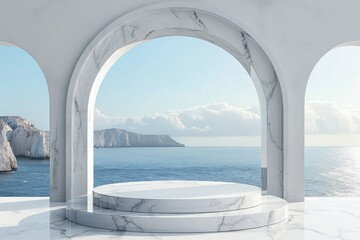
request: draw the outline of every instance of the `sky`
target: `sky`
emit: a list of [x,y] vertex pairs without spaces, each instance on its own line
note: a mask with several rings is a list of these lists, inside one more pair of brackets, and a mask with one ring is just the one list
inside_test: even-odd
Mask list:
[[36,61],[26,52],[20,48],[9,46],[0,46],[0,85],[1,90],[0,115],[5,116],[15,115],[24,117],[33,122],[38,127],[45,130],[49,130],[49,98],[47,84],[43,73]]
[[[189,146],[194,145],[235,146],[240,145],[249,146],[260,145],[260,120],[259,103],[254,86],[248,74],[238,61],[223,49],[205,41],[187,37],[166,37],[142,43],[121,57],[109,71],[103,81],[97,96],[95,111],[95,129],[101,129],[114,127],[145,134],[169,134],[175,139]],[[360,68],[356,66],[360,61],[360,47],[342,47],[333,50],[326,54],[315,67],[309,79],[306,96],[306,145],[329,145],[334,146],[359,145],[360,141],[360,97],[357,91],[360,87]],[[38,65],[32,57],[19,48],[5,46],[0,48],[0,82],[4,101],[0,101],[0,115],[20,115],[32,121],[38,128],[48,130],[49,126],[49,105],[46,81]]]
[[306,91],[305,124],[306,134],[305,145],[360,146],[360,69],[359,65],[360,61],[360,47],[350,46],[333,49],[321,58],[313,70],[310,76]]

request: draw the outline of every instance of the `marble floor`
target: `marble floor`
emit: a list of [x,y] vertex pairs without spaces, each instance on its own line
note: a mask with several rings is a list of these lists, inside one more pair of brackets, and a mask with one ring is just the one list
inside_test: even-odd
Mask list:
[[77,225],[64,220],[65,212],[63,206],[56,204],[49,204],[48,198],[38,197],[0,197],[0,240],[7,240],[18,239],[24,240],[37,239],[35,240],[58,239],[119,239],[132,240],[147,239],[170,240],[189,240],[194,239],[199,240],[254,239],[281,239],[288,240],[307,239],[321,240],[325,239],[360,240],[360,198],[306,198],[305,203],[295,203],[289,204],[289,219],[284,223],[267,227],[248,230],[218,233],[194,234],[153,234],[122,232],[104,230]]

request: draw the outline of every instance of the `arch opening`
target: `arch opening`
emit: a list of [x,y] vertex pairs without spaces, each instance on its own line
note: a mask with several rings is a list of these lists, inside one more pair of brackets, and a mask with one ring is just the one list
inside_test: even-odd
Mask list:
[[360,48],[353,43],[342,45],[331,50],[324,55],[318,62],[310,75],[306,91],[305,112],[305,196],[360,196],[360,180],[358,176],[360,169],[360,99],[357,91],[360,87],[360,72],[357,65],[360,60]]
[[49,196],[50,188],[50,172],[49,126],[49,96],[47,83],[44,74],[36,60],[27,52],[21,48],[11,43],[0,42],[0,80],[2,87],[2,100],[0,104],[1,113],[0,120],[1,159],[0,172],[8,172],[12,174],[0,174],[0,181],[2,185],[12,186],[0,190],[0,196]]
[[[221,48],[211,43],[191,37],[172,36],[153,39],[142,43],[128,52],[113,65],[104,79],[97,95],[94,117],[94,140],[95,186],[111,183],[129,181],[162,180],[196,180],[236,182],[261,186],[260,173],[260,135],[261,121],[258,95],[249,74],[238,61]],[[152,139],[146,139],[146,135],[152,135]],[[165,143],[165,134],[170,136]],[[145,141],[136,141],[140,138]]]

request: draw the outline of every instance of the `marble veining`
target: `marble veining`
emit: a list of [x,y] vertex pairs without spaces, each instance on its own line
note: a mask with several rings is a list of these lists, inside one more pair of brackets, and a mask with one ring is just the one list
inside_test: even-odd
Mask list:
[[[244,50],[244,55],[243,55],[245,59],[249,64],[248,64],[249,66],[252,65],[252,61],[249,48],[248,47],[247,41],[245,35],[244,31],[243,33],[242,31],[241,34],[242,42]],[[249,73],[250,73],[250,69],[247,69]]]
[[58,126],[57,125],[53,138],[51,133],[50,138],[50,149],[52,150],[50,154],[51,154],[51,160],[52,158],[51,165],[51,175],[50,173],[51,178],[51,182],[50,187],[51,187],[51,191],[55,193],[58,189],[58,183],[57,178],[58,176],[57,171],[59,168],[59,161],[60,157],[59,152],[57,145],[57,136],[59,129],[62,129]]
[[[207,16],[200,12],[181,9],[174,9],[166,11],[160,12],[146,16],[146,20],[144,17],[136,18],[132,22],[125,24],[118,29],[108,34],[94,50],[92,55],[99,71],[111,55],[118,49],[124,46],[132,43],[136,41],[141,41],[155,38],[160,36],[155,33],[157,32],[165,31],[169,32],[176,31],[182,35],[184,34],[184,31],[191,33],[201,38],[216,44],[219,42],[211,33],[212,32],[220,27],[225,27],[227,26],[217,26],[213,21],[209,21]],[[247,70],[249,73],[251,64],[251,60],[245,37],[243,32],[241,32],[240,44],[241,49],[235,49],[231,52],[237,52],[237,57]]]

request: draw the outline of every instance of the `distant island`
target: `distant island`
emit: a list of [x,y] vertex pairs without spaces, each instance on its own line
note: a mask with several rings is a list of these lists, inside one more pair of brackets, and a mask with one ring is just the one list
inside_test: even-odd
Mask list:
[[[31,122],[21,117],[15,116],[0,116],[0,172],[7,172],[17,170],[17,164],[16,157],[27,157],[35,159],[46,159],[50,157],[49,140],[49,132],[37,129]],[[168,135],[147,135],[139,134],[121,129],[111,128],[113,129],[98,130],[94,131],[94,148],[112,148],[135,147],[184,147],[185,145],[177,142]]]
[[139,134],[121,129],[111,128],[113,129],[98,130],[94,131],[94,148],[111,148],[132,147],[184,147],[185,145],[177,142],[168,135],[147,135]]

